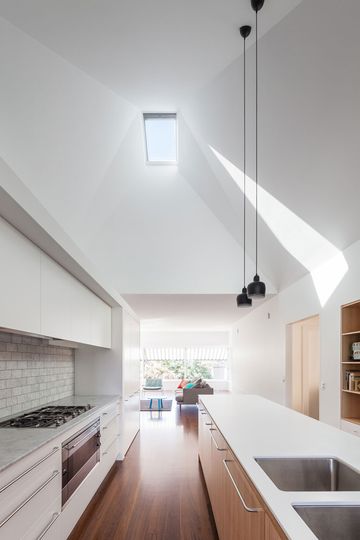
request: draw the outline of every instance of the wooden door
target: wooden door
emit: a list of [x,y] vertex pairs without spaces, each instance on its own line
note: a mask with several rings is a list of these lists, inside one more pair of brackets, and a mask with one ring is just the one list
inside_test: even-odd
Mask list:
[[253,488],[247,479],[240,465],[229,450],[223,464],[225,471],[225,480],[224,484],[225,494],[225,509],[226,513],[224,523],[224,534],[223,538],[227,540],[264,540],[264,512],[259,500]]
[[319,316],[306,319],[291,324],[288,335],[291,343],[289,348],[290,358],[290,373],[288,378],[291,382],[291,396],[290,400],[292,408],[302,413],[317,419],[319,418],[319,397],[320,375],[320,339]]
[[319,418],[319,397],[320,375],[320,346],[319,323],[318,317],[307,320],[303,326],[303,413],[317,419]]

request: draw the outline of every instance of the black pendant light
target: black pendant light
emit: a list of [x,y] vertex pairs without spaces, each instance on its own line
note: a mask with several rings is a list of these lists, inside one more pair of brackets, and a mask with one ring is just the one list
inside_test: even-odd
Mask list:
[[266,286],[264,282],[260,281],[260,278],[258,274],[258,12],[263,6],[265,0],[251,0],[251,4],[256,14],[256,25],[255,29],[256,35],[255,51],[256,61],[256,70],[255,93],[255,121],[256,127],[255,134],[255,173],[256,195],[255,209],[256,217],[256,272],[252,282],[248,286],[248,297],[260,298],[265,297],[266,291]]
[[246,280],[246,253],[245,249],[246,243],[246,52],[245,41],[251,31],[251,27],[247,25],[240,27],[240,33],[244,40],[244,52],[243,54],[244,58],[243,67],[244,73],[243,77],[244,83],[244,95],[243,113],[244,117],[243,122],[244,129],[243,144],[243,172],[244,176],[243,197],[243,234],[244,238],[243,242],[244,258],[243,264],[244,278],[244,286],[242,290],[242,293],[237,296],[237,306],[243,308],[250,307],[252,304],[252,300],[248,296],[245,284]]

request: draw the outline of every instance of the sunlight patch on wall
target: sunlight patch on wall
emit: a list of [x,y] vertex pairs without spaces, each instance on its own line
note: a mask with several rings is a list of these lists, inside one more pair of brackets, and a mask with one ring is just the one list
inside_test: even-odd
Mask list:
[[[324,306],[348,270],[348,265],[342,252],[313,228],[260,186],[258,186],[258,210],[261,217],[285,249],[303,265],[311,274],[320,303]],[[213,153],[243,192],[243,172],[215,149],[209,146]],[[246,181],[246,195],[251,204],[255,207],[255,182],[247,176]]]

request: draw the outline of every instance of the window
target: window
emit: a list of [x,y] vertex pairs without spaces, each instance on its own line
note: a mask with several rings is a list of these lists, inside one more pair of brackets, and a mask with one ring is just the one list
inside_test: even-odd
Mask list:
[[176,113],[143,113],[144,121],[145,138],[146,154],[146,159],[148,163],[157,164],[173,164],[177,163],[177,117]]
[[160,378],[166,380],[180,379],[185,378],[190,380],[199,377],[206,379],[224,380],[228,380],[228,349],[225,347],[182,347],[180,348],[171,347],[167,348],[145,348],[143,351],[143,362],[142,369],[144,379],[149,378]]

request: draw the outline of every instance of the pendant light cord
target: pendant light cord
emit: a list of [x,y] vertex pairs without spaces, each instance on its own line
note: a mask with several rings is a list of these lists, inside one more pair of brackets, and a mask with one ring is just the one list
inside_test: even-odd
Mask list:
[[246,278],[245,274],[246,266],[246,255],[245,251],[246,239],[246,54],[245,37],[244,40],[244,50],[243,57],[244,55],[243,68],[243,105],[243,123],[244,127],[243,146],[243,191],[244,195],[243,208],[243,223],[244,245],[244,259],[243,263],[244,279],[244,289],[246,286]]
[[256,276],[258,273],[258,11],[256,11],[256,26],[255,31],[256,45],[255,49],[256,61],[256,100],[255,107],[256,125],[255,144],[256,142],[255,157],[255,172],[256,194],[255,206],[256,214],[256,240],[255,244],[256,250]]

